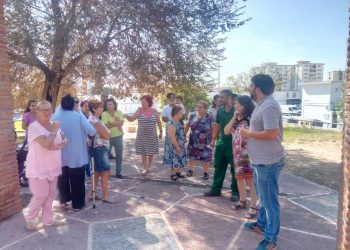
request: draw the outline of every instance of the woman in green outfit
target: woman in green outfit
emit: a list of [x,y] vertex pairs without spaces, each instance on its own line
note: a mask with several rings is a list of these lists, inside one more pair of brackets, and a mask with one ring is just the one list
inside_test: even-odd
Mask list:
[[122,179],[123,177],[121,174],[121,169],[123,153],[123,130],[122,128],[124,120],[122,112],[119,110],[117,110],[117,103],[114,98],[108,98],[105,103],[106,107],[106,111],[103,112],[102,117],[102,121],[107,127],[111,133],[111,137],[109,141],[110,147],[114,147],[115,152],[116,168],[116,177]]

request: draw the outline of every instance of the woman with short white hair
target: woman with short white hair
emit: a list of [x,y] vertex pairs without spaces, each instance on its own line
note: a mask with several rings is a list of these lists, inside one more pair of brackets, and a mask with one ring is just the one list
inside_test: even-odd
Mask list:
[[45,226],[50,226],[60,224],[54,220],[54,214],[52,210],[52,205],[56,195],[57,183],[57,179],[61,172],[61,148],[65,146],[68,142],[60,128],[60,123],[51,121],[52,109],[50,102],[46,101],[42,101],[37,104],[36,110],[37,114],[37,120],[32,123],[28,130],[28,140],[29,150],[26,161],[26,176],[29,180],[29,186],[33,195],[29,204],[29,211],[26,217],[26,226],[28,230],[33,230],[37,229],[39,211],[42,211],[42,221]]

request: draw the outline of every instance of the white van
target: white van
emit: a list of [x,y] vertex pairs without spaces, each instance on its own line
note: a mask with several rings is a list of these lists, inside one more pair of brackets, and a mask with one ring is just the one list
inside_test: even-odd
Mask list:
[[283,115],[292,116],[296,116],[301,115],[301,112],[296,105],[280,105],[282,112]]

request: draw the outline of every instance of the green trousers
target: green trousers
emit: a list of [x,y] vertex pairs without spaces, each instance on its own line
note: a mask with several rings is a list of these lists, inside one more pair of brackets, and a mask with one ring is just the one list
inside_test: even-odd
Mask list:
[[232,144],[231,140],[229,141],[219,141],[216,146],[214,157],[214,170],[215,168],[213,183],[211,187],[211,191],[214,193],[221,193],[221,191],[225,177],[228,165],[229,163],[231,167],[231,173],[232,177],[231,184],[232,195],[235,196],[239,196],[239,193],[237,183],[235,176],[234,166],[233,159],[233,155]]

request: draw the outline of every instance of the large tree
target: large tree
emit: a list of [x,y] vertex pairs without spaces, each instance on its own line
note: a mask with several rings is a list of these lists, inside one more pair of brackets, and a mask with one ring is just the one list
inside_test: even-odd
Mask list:
[[6,13],[10,56],[14,63],[24,64],[38,69],[42,72],[44,80],[41,97],[55,103],[62,83],[71,84],[80,79],[113,85],[121,95],[127,95],[132,90],[145,91],[155,93],[167,87],[179,84],[212,84],[210,75],[223,51],[220,45],[224,40],[223,34],[244,24],[248,19],[241,19],[245,0],[117,0],[7,0]]

